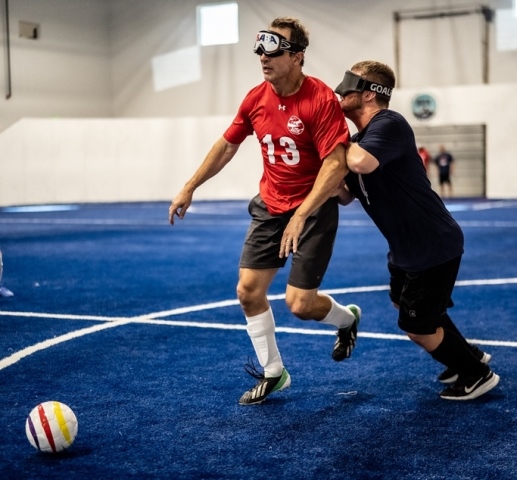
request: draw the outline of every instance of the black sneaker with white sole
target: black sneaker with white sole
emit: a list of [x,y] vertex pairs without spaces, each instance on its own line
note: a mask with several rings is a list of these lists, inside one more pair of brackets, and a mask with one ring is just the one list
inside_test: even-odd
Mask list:
[[459,376],[458,380],[440,393],[441,399],[460,401],[471,400],[476,398],[491,390],[499,383],[500,377],[488,368],[488,373],[480,377],[465,377]]
[[[448,384],[454,383],[458,378],[458,374],[450,368],[446,368],[438,377],[438,379],[441,383]],[[479,360],[484,364],[488,364],[492,357],[491,355],[481,350],[475,345],[471,345],[474,353]]]
[[254,387],[242,395],[239,401],[239,405],[258,405],[264,402],[269,394],[288,388],[291,384],[291,377],[285,368],[283,368],[281,375],[277,377],[265,377],[264,374],[259,372],[251,359],[250,359],[245,366],[245,371],[250,375],[259,381]]
[[351,310],[354,315],[354,322],[348,327],[338,329],[336,334],[337,336],[332,354],[333,359],[338,362],[350,357],[353,349],[354,349],[356,344],[358,327],[361,317],[361,309],[356,305],[351,304],[346,306]]

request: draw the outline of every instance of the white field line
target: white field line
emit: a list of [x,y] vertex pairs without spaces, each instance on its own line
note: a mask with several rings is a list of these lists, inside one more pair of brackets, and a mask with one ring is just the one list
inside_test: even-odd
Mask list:
[[[0,311],[0,316],[43,318],[88,321],[99,321],[104,323],[75,331],[43,341],[14,353],[0,360],[0,370],[16,363],[22,359],[39,351],[76,338],[103,330],[133,323],[166,325],[178,327],[205,328],[233,330],[245,330],[246,326],[242,325],[186,321],[177,321],[161,319],[160,318],[199,311],[238,305],[238,301],[234,299],[187,307],[183,307],[134,317],[112,317],[85,315],[40,313],[36,312],[20,312]],[[517,278],[506,278],[504,279],[489,279],[458,281],[455,286],[471,286],[517,284]],[[380,286],[358,287],[322,290],[323,293],[332,294],[359,293],[388,290],[387,284]],[[315,335],[333,335],[334,331],[283,327],[277,327],[276,332],[281,333]],[[359,332],[360,337],[390,340],[409,340],[405,335]],[[517,342],[474,339],[468,341],[481,345],[509,347],[517,348]],[[285,294],[267,296],[270,301],[285,299]]]
[[0,370],[16,363],[22,359],[37,352],[61,343],[86,335],[110,328],[121,326],[121,325],[131,323],[133,320],[128,319],[126,320],[120,320],[109,322],[78,330],[56,337],[43,341],[14,353],[0,360]]

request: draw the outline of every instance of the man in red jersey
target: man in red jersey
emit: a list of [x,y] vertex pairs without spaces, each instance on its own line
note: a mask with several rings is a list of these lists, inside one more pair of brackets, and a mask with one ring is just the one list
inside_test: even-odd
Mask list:
[[211,149],[201,165],[172,202],[169,211],[170,224],[174,224],[174,215],[183,218],[192,201],[194,191],[206,181],[221,171],[234,156],[242,142],[254,132],[261,146],[263,161],[263,172],[258,195],[251,200],[249,208],[252,219],[241,254],[237,294],[247,322],[247,330],[259,362],[265,372],[259,372],[251,361],[245,370],[259,382],[239,399],[241,405],[261,404],[270,393],[290,387],[291,379],[282,361],[276,342],[274,316],[267,297],[269,287],[279,269],[285,266],[288,257],[292,253],[292,263],[286,289],[286,303],[293,314],[301,320],[314,320],[337,327],[337,337],[332,354],[333,360],[340,361],[349,357],[355,345],[361,310],[357,305],[344,306],[318,290],[329,263],[338,226],[338,199],[332,196],[348,171],[346,166],[345,147],[349,140],[349,132],[337,99],[331,88],[316,78],[307,76],[302,72],[305,50],[309,43],[308,32],[298,20],[293,18],[278,18],[271,23],[268,30],[259,31],[253,51],[259,56],[265,81],[251,90],[244,99],[233,122]]

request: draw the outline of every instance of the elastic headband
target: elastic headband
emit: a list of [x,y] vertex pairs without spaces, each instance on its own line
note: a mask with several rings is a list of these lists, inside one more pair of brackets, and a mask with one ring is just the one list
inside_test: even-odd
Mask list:
[[362,92],[366,90],[374,92],[389,99],[390,99],[394,88],[384,86],[378,83],[372,82],[348,70],[347,69],[343,81],[339,84],[335,90],[336,93],[343,97],[352,92]]

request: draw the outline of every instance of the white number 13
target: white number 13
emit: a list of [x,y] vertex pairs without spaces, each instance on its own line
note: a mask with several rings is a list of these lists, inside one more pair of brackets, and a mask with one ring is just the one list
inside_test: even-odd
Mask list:
[[[281,137],[279,141],[280,146],[284,147],[286,153],[280,155],[281,159],[288,165],[295,165],[299,163],[300,159],[300,155],[295,143],[291,138],[287,137]],[[274,164],[276,163],[276,159],[274,153],[275,149],[271,134],[268,134],[263,137],[262,142],[267,145],[267,151],[268,155],[269,163]]]

